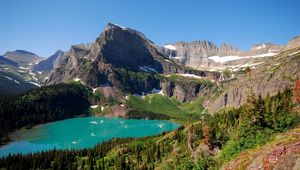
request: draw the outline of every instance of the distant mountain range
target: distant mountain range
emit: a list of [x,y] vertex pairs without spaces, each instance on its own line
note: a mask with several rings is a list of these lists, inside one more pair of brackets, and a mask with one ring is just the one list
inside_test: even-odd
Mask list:
[[[290,50],[300,45],[299,37],[294,38],[286,45],[278,45],[270,43],[262,43],[254,45],[249,51],[243,52],[237,48],[229,44],[224,44],[219,47],[208,41],[182,42],[171,44],[161,47],[155,44],[140,32],[132,29],[109,23],[94,43],[77,45],[72,46],[70,50],[57,60],[56,67],[51,71],[45,84],[58,84],[63,82],[78,81],[90,87],[102,89],[108,87],[112,88],[115,93],[120,93],[123,97],[126,93],[137,94],[147,93],[155,89],[162,89],[163,93],[169,96],[173,96],[183,101],[190,101],[194,99],[202,93],[211,93],[206,91],[207,87],[203,84],[194,85],[188,83],[188,78],[201,78],[213,82],[217,88],[220,83],[228,81],[237,82],[234,81],[241,71],[247,68],[264,68],[264,63],[269,63],[274,61],[273,57],[278,57]],[[216,108],[211,105],[212,102],[219,108],[228,105],[240,105],[245,101],[246,93],[245,87],[241,83],[241,87],[233,86],[229,87],[226,91],[234,90],[233,87],[240,92],[235,91],[238,98],[233,94],[226,94],[225,92],[216,99],[217,103],[210,100],[207,105],[211,108]],[[261,88],[274,80],[271,78],[261,83],[254,81],[252,83],[258,93],[274,92],[288,86],[291,82],[287,82],[283,79],[279,81],[274,79],[276,86],[267,89]],[[295,66],[286,69],[284,65],[282,75],[294,71],[292,78],[299,74],[297,66]],[[167,77],[174,75],[185,77],[186,83],[181,83]],[[254,71],[258,76],[266,76],[264,72],[258,72]],[[279,60],[277,64],[283,64],[285,60]],[[229,96],[224,103],[223,96]],[[156,75],[162,75],[159,79]]]
[[39,87],[41,83],[40,79],[42,79],[38,73],[32,70],[32,66],[41,60],[42,60],[42,58],[35,54],[27,51],[21,50],[14,50],[16,51],[7,52],[2,56],[0,56],[0,97],[19,94],[20,93],[27,91],[33,88]]
[[280,45],[269,43],[261,43],[253,45],[249,51],[241,51],[237,48],[229,44],[222,44],[219,48],[211,42],[207,41],[179,42],[172,44],[168,44],[161,48],[160,51],[175,61],[180,64],[197,68],[202,67],[207,67],[225,65],[229,65],[233,63],[233,62],[237,63],[241,63],[246,62],[242,60],[250,60],[254,58],[263,57],[273,56],[283,51],[299,46],[300,42],[300,38],[299,36],[289,41],[288,45]]
[[30,65],[32,65],[38,62],[43,59],[43,58],[33,53],[27,51],[21,50],[16,50],[14,51],[10,51],[5,53],[4,56],[5,57],[17,63],[21,66]]
[[[288,45],[278,45],[270,43],[261,43],[253,45],[249,51],[242,51],[230,44],[223,44],[219,47],[208,41],[179,42],[166,45],[162,47],[155,44],[142,33],[133,29],[120,26],[115,24],[109,23],[94,43],[74,45],[66,52],[58,51],[47,59],[42,60],[42,58],[33,53],[21,50],[17,50],[13,52],[8,52],[3,56],[7,59],[6,63],[11,60],[11,68],[15,68],[16,72],[25,66],[31,80],[35,80],[34,82],[47,85],[73,81],[78,81],[92,88],[96,88],[103,89],[108,87],[111,88],[110,95],[121,94],[117,96],[123,96],[127,93],[136,94],[148,93],[154,89],[160,89],[169,96],[173,96],[183,101],[190,101],[196,98],[206,86],[176,83],[169,80],[168,76],[172,75],[189,76],[188,78],[197,78],[201,77],[217,84],[226,81],[231,80],[237,76],[236,71],[242,70],[248,67],[252,68],[257,67],[271,58],[300,45],[300,36],[296,37],[289,41]],[[238,101],[232,101],[234,105],[241,104],[243,100]],[[163,77],[158,78],[157,75],[163,75]],[[227,102],[222,104],[227,106]],[[17,63],[20,67],[13,63]],[[279,89],[275,88],[274,91]]]

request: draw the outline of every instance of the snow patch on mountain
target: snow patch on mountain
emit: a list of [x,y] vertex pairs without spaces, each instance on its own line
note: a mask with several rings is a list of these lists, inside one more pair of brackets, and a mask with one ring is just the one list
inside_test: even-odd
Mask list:
[[15,83],[20,84],[20,82],[16,80],[14,80]]
[[184,77],[189,77],[194,78],[203,79],[203,77],[192,74],[178,74]]
[[242,57],[236,56],[222,56],[224,57],[216,56],[212,56],[208,57],[208,59],[213,60],[215,62],[224,63],[225,62],[237,60],[242,59]]
[[10,80],[11,81],[15,82],[16,84],[20,84],[20,82],[11,78],[12,77],[4,76],[6,78]]
[[96,108],[100,105],[91,105],[93,106],[89,106],[92,108]]
[[143,66],[138,68],[140,68],[140,70],[148,72],[153,72],[157,73],[157,71],[155,69],[148,66]]
[[126,28],[126,27],[119,25],[115,23],[111,23],[114,25],[123,29],[124,31]]
[[[269,57],[279,54],[277,53],[270,52],[268,53],[258,55],[250,56],[249,57],[252,58],[256,58],[265,57]],[[243,57],[246,58],[247,58],[247,57]]]
[[230,70],[236,72],[234,71],[239,71],[241,69],[249,67],[252,69],[255,69],[255,66],[259,65],[265,62],[259,62],[257,63],[247,63],[240,65],[236,65],[227,67],[230,69]]
[[78,78],[74,78],[76,79],[72,79],[77,82],[81,80]]
[[162,89],[155,89],[155,88],[151,90],[151,93],[155,93],[163,95]]
[[27,82],[30,83],[38,87],[41,87],[41,85],[37,83],[33,82]]
[[263,44],[257,47],[256,48],[257,50],[262,49],[266,47],[265,44]]
[[177,50],[176,47],[170,44],[166,45],[163,47],[171,50]]
[[98,88],[97,86],[97,88],[93,88],[93,93],[95,93]]
[[13,81],[13,79],[7,76],[3,76],[6,78],[12,81]]
[[279,53],[269,52],[268,53],[256,55],[250,56],[224,56],[220,57],[222,56],[211,56],[207,58],[214,61],[214,62],[223,63],[230,61],[238,60],[242,59],[257,58],[266,57],[270,57],[278,54]]

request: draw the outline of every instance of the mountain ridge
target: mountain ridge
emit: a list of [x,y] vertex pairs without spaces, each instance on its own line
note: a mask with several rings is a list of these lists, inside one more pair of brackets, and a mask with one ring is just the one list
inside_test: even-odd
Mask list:
[[[197,76],[207,78],[213,81],[217,81],[222,77],[221,73],[202,70],[192,69],[178,64],[161,53],[157,46],[140,32],[135,30],[119,26],[109,23],[94,43],[77,45],[72,46],[70,50],[57,62],[57,67],[53,69],[45,83],[47,85],[55,84],[72,81],[78,81],[90,87],[103,89],[103,87],[109,87],[120,93],[141,94],[150,92],[154,89],[161,89],[169,96],[177,96],[182,101],[189,101],[195,98],[207,85],[201,85],[200,80],[197,85],[192,83],[185,87],[185,83],[171,82],[166,76],[174,74],[192,74]],[[190,85],[197,89],[193,92],[185,93],[188,89]],[[229,76],[222,76],[226,79]]]
[[6,52],[3,56],[17,63],[21,66],[25,66],[32,65],[43,59],[43,58],[34,53],[23,50],[17,50],[13,51],[10,51]]
[[51,71],[54,67],[54,66],[59,59],[63,54],[64,56],[64,52],[60,50],[57,51],[52,55],[46,59],[40,61],[36,64],[33,66],[33,70],[45,72],[44,71],[48,72],[46,71]]
[[[296,47],[300,45],[300,41],[297,37],[289,41],[286,45],[282,45],[274,44],[269,42],[265,43],[259,43],[252,45],[248,51],[242,51],[230,44],[224,43],[218,47],[213,43],[207,40],[201,40],[188,42],[178,41],[180,42],[170,43],[165,45],[161,48],[161,52],[178,63],[181,64],[192,67],[197,68],[215,66],[222,66],[230,64],[230,62],[236,60],[235,62],[239,63],[239,57],[254,58],[258,57],[271,56],[275,55],[285,50],[291,49]],[[227,59],[229,61],[221,62],[212,58],[216,56],[222,58],[226,57],[235,56],[237,57],[233,59]]]

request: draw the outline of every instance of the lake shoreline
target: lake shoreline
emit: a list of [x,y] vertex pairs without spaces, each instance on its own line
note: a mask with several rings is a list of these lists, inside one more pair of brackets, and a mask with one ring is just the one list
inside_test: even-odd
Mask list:
[[[162,120],[125,119],[121,118],[113,118],[94,116],[90,116],[86,117],[80,117],[61,120],[33,126],[31,129],[22,128],[9,134],[11,141],[4,145],[0,145],[0,154],[4,150],[7,154],[9,148],[13,148],[14,154],[18,153],[27,154],[31,147],[43,148],[43,144],[48,149],[52,150],[54,145],[59,146],[63,149],[82,149],[96,146],[98,144],[114,138],[128,138],[126,137],[137,138],[151,136],[161,134],[167,131],[171,131],[176,129],[181,125],[170,121]],[[55,136],[57,132],[69,135],[61,135]],[[42,149],[32,150],[32,154],[37,151],[42,151]],[[75,134],[75,137],[70,136]],[[24,141],[28,143],[21,143]],[[6,153],[2,153],[3,156]],[[17,149],[21,148],[21,150]]]

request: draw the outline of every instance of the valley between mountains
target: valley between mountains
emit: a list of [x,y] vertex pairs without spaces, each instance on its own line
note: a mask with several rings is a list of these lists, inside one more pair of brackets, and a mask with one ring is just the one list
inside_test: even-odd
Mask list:
[[91,116],[112,118],[159,120],[167,120],[180,125],[177,129],[151,136],[136,138],[116,138],[102,142],[93,147],[76,150],[69,149],[51,150],[24,155],[18,154],[0,158],[0,168],[7,169],[295,169],[300,168],[300,62],[300,35],[294,38],[284,45],[269,43],[254,44],[249,51],[242,51],[232,45],[224,43],[219,47],[208,41],[177,42],[160,46],[151,41],[140,31],[109,23],[93,43],[73,45],[69,51],[58,51],[46,59],[31,52],[20,50],[8,52],[0,57],[0,135],[2,148],[11,142],[10,135],[18,130],[30,129],[37,125],[71,118]]

